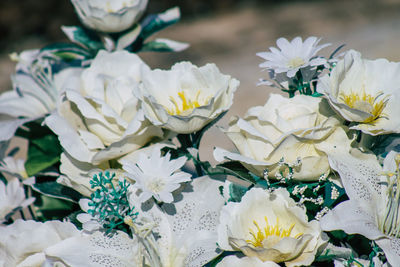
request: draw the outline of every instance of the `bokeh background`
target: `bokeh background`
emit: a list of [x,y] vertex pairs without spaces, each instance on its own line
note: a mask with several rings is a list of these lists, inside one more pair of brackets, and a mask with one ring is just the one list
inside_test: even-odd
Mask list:
[[[400,0],[242,0],[149,0],[148,13],[160,12],[177,5],[181,8],[182,18],[181,22],[161,32],[158,36],[191,43],[190,49],[179,53],[143,53],[139,55],[153,68],[168,68],[177,61],[188,60],[199,66],[212,61],[217,64],[223,73],[229,74],[241,81],[241,85],[235,96],[235,102],[231,110],[218,125],[225,128],[230,117],[236,115],[242,116],[250,106],[265,104],[269,93],[276,90],[265,86],[256,86],[258,79],[266,75],[257,67],[261,60],[255,54],[261,51],[267,51],[269,46],[275,46],[275,40],[281,36],[286,38],[316,36],[322,37],[321,43],[333,43],[330,48],[325,49],[326,56],[341,44],[346,44],[344,50],[352,48],[358,50],[367,58],[384,57],[394,61],[400,61]],[[0,0],[0,91],[11,90],[10,77],[14,70],[15,63],[11,62],[8,55],[12,52],[41,47],[48,43],[66,40],[60,29],[60,25],[75,25],[79,23],[69,0]],[[201,155],[202,159],[212,160],[212,148],[217,145],[233,150],[231,143],[218,128],[214,127],[207,133],[202,144]]]

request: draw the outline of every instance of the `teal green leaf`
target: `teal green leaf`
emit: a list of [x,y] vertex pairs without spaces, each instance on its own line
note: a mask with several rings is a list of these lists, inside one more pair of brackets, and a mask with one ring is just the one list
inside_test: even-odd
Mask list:
[[62,30],[67,36],[71,41],[88,49],[93,51],[97,51],[101,49],[104,49],[104,46],[101,40],[98,35],[94,32],[83,28],[79,26],[62,26],[61,28]]
[[32,185],[32,188],[36,191],[46,196],[54,198],[61,199],[72,202],[78,203],[81,198],[83,197],[80,193],[76,191],[71,188],[67,187],[56,182],[45,182],[43,183],[37,183]]
[[179,21],[180,17],[180,11],[178,7],[174,7],[162,13],[154,15],[150,15],[145,18],[141,24],[142,28],[142,31],[140,35],[143,40],[147,38],[151,35]]
[[229,186],[229,193],[230,199],[229,197],[228,201],[236,202],[240,202],[245,193],[248,191],[248,187],[243,186],[235,183],[231,183]]
[[159,38],[144,44],[140,50],[138,51],[143,52],[150,52],[148,51],[157,52],[178,52],[184,50],[189,47],[189,44],[181,42],[179,42],[167,39],[163,39]]

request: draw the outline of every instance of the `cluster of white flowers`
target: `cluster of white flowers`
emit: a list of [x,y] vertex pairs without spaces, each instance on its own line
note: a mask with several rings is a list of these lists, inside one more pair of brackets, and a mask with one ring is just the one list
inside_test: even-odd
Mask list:
[[[176,9],[141,19],[148,1],[119,0],[113,1],[71,0],[84,26],[63,27],[64,32],[76,44],[47,47],[12,55],[18,61],[16,73],[13,77],[14,90],[0,95],[0,251],[0,266],[149,266],[153,267],[214,266],[307,266],[311,265],[360,266],[400,266],[400,154],[397,145],[400,141],[400,112],[397,105],[400,64],[383,59],[365,60],[357,51],[347,51],[342,58],[326,58],[317,54],[329,44],[319,45],[320,38],[277,39],[277,47],[258,54],[266,61],[259,65],[270,73],[270,81],[261,82],[278,87],[290,97],[272,93],[264,106],[251,107],[243,117],[234,116],[224,132],[237,148],[235,152],[216,147],[213,156],[220,163],[214,166],[198,157],[202,135],[230,109],[239,81],[221,72],[214,63],[199,67],[189,62],[178,62],[168,70],[152,69],[136,54],[141,51],[176,51],[184,47],[170,40],[143,41],[151,34],[175,22],[180,17]],[[8,142],[16,134],[29,140],[27,160],[16,159],[8,148]]]

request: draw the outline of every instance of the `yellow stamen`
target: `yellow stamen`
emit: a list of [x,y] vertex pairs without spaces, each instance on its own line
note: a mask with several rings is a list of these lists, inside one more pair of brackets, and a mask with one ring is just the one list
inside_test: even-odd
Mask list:
[[[276,236],[282,239],[290,236],[293,229],[296,223],[292,223],[287,229],[283,229],[280,225],[278,217],[274,226],[270,225],[267,218],[268,217],[264,217],[266,225],[263,229],[258,224],[254,219],[253,223],[256,227],[256,231],[252,230],[254,229],[249,229],[249,232],[252,238],[252,240],[246,240],[246,242],[254,246],[255,247],[262,247],[263,245],[263,241],[269,237],[272,236]],[[297,238],[302,237],[303,233],[299,233],[293,238]]]
[[287,67],[292,68],[296,68],[301,66],[306,63],[305,62],[301,57],[297,57],[290,59],[287,63]]
[[[205,99],[204,101],[200,101],[199,99],[201,91],[199,90],[198,90],[193,100],[190,98],[185,91],[181,91],[177,93],[180,100],[180,101],[175,98],[171,96],[170,99],[174,106],[173,108],[167,108],[167,112],[171,115],[186,115],[192,111],[194,109],[198,107],[206,105],[209,99],[209,98]],[[179,102],[181,102],[181,106],[180,107]]]
[[357,109],[371,114],[371,116],[364,120],[363,123],[370,123],[378,119],[383,116],[383,110],[386,106],[388,100],[387,96],[382,99],[379,102],[378,99],[382,94],[378,94],[377,96],[372,96],[371,94],[367,94],[364,90],[362,94],[357,93],[353,93],[353,92],[348,95],[344,94],[343,91],[340,95],[340,98],[345,104],[351,108]]

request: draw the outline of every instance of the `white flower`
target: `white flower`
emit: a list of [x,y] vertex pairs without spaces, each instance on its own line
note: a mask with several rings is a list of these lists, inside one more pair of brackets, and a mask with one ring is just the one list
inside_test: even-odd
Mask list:
[[148,0],[71,0],[82,23],[90,29],[106,32],[120,32],[126,30],[139,20],[146,8]]
[[336,154],[329,157],[332,166],[339,174],[349,199],[350,200],[342,202],[320,220],[321,228],[325,231],[342,230],[349,234],[360,234],[375,242],[384,252],[388,261],[391,265],[396,266],[400,261],[400,219],[399,215],[400,207],[400,201],[399,186],[400,174],[399,170],[400,158],[398,154],[390,152],[385,159],[383,170],[378,161],[375,155],[365,154],[354,150],[351,155]]
[[349,121],[354,123],[352,128],[357,129],[369,134],[374,135],[393,133],[400,133],[400,122],[397,117],[400,112],[400,105],[398,105],[400,97],[399,85],[400,81],[400,63],[390,62],[385,59],[369,60],[361,58],[361,54],[353,50],[346,53],[343,59],[338,62],[329,75],[320,78],[317,89],[319,93],[326,95],[332,107],[344,118]]
[[191,174],[179,171],[178,171],[186,162],[186,157],[181,157],[170,161],[170,155],[168,152],[165,156],[161,156],[160,148],[156,147],[147,153],[143,152],[139,154],[139,158],[137,162],[124,161],[122,168],[127,172],[126,176],[134,181],[133,186],[141,191],[139,198],[142,203],[153,197],[158,201],[169,203],[173,202],[173,197],[172,193],[179,188],[183,182],[190,181]]
[[235,118],[230,122],[230,126],[226,132],[227,136],[233,141],[240,154],[232,153],[219,148],[215,149],[214,156],[218,162],[226,159],[237,160],[243,163],[245,167],[260,177],[264,176],[263,172],[267,168],[269,177],[274,177],[282,171],[287,174],[287,166],[281,165],[282,161],[293,166],[293,178],[301,180],[318,180],[322,174],[328,174],[330,170],[327,154],[336,149],[347,151],[350,149],[350,141],[346,134],[345,128],[330,108],[326,100],[309,96],[299,95],[289,99],[277,94],[271,94],[269,99],[265,105],[250,108],[243,119]]
[[308,223],[308,221],[305,209],[298,206],[290,197],[286,189],[280,188],[271,193],[259,188],[253,188],[245,194],[240,203],[230,202],[222,208],[218,230],[218,244],[222,249],[230,251],[242,251],[247,257],[257,257],[262,261],[272,261],[278,263],[283,262],[289,267],[307,265],[313,262],[318,248],[322,245],[321,231],[318,222],[314,220]]
[[[49,62],[41,59],[32,60],[36,55],[38,51],[27,51],[17,66],[17,70],[16,74],[12,76],[12,81],[14,90],[5,92],[0,95],[0,115],[2,115],[0,121],[0,141],[7,140],[11,138],[19,127],[25,123],[41,118],[55,110],[57,103],[57,99],[62,92],[62,88],[76,82],[69,77],[80,72],[81,68],[67,68],[55,73],[52,69]],[[35,63],[30,62],[35,60]]]
[[3,260],[3,266],[18,266],[22,267],[35,266],[42,266],[46,261],[45,249],[60,242],[65,239],[70,237],[79,235],[79,232],[73,224],[68,222],[50,221],[43,223],[30,220],[29,221],[17,220],[13,224],[6,226],[0,226],[0,259]]
[[301,37],[296,37],[290,42],[284,38],[279,38],[276,43],[280,50],[274,47],[270,47],[270,52],[265,52],[257,53],[257,55],[268,61],[259,65],[260,67],[272,70],[276,73],[287,73],[288,78],[294,77],[297,71],[303,68],[317,66],[326,64],[326,59],[317,56],[317,52],[331,44],[318,45],[320,40],[315,37],[309,37],[303,43]]
[[77,219],[81,224],[82,222],[82,229],[88,232],[92,232],[97,231],[103,228],[103,227],[98,216],[94,216],[88,213],[88,212],[90,208],[89,204],[91,200],[84,198],[83,198],[79,200],[79,204],[81,208],[85,213],[81,213],[77,215]]
[[127,234],[121,231],[115,231],[112,235],[108,235],[103,232],[97,231],[90,234],[82,234],[73,236],[46,249],[45,254],[50,257],[60,260],[68,266],[143,266],[143,256],[141,248],[136,237],[134,235],[132,238]]
[[238,258],[237,256],[231,255],[232,256],[228,256],[224,257],[222,261],[217,264],[217,267],[232,267],[236,266],[247,267],[277,267],[281,266],[276,263],[269,261],[264,262],[259,259],[255,257],[246,257]]
[[80,84],[75,88],[67,88],[63,100],[58,109],[58,113],[54,113],[46,119],[46,123],[57,135],[65,151],[61,157],[61,171],[68,177],[62,180],[64,184],[69,184],[68,179],[74,179],[69,183],[77,183],[76,187],[83,182],[80,178],[88,180],[87,174],[90,170],[96,168],[105,169],[110,168],[108,160],[113,160],[140,148],[155,137],[161,137],[163,133],[161,129],[152,125],[144,117],[143,113],[139,108],[138,99],[132,94],[132,87],[141,81],[140,67],[149,68],[137,55],[123,51],[111,53],[100,51],[89,67],[79,76]]
[[232,78],[228,75],[221,74],[218,68],[213,64],[208,64],[202,67],[198,67],[188,62],[176,63],[170,70],[154,70],[142,69],[143,80],[142,84],[134,89],[136,96],[142,100],[142,104],[146,117],[154,124],[178,133],[191,133],[199,130],[216,118],[222,113],[228,110],[232,104],[234,93],[239,84],[237,80]]
[[[156,252],[163,267],[182,267],[186,266],[197,267],[203,266],[218,255],[216,241],[217,243],[217,230],[219,214],[222,206],[224,205],[224,200],[219,191],[219,187],[224,183],[214,180],[207,176],[203,176],[195,179],[182,190],[182,199],[172,204],[164,204],[160,207],[154,203],[151,209],[145,212],[139,211],[138,220],[143,221],[147,221],[149,225],[153,224],[152,232],[156,238]],[[136,197],[133,194],[130,202],[132,206],[140,207]]]
[[8,156],[0,160],[0,172],[8,174],[18,178],[18,179],[23,180],[28,178],[28,175],[25,168],[25,160],[23,159],[16,159],[12,157]]
[[7,215],[19,208],[24,208],[33,203],[35,198],[31,197],[26,199],[25,192],[18,179],[14,178],[5,185],[0,179],[0,223],[4,221]]

